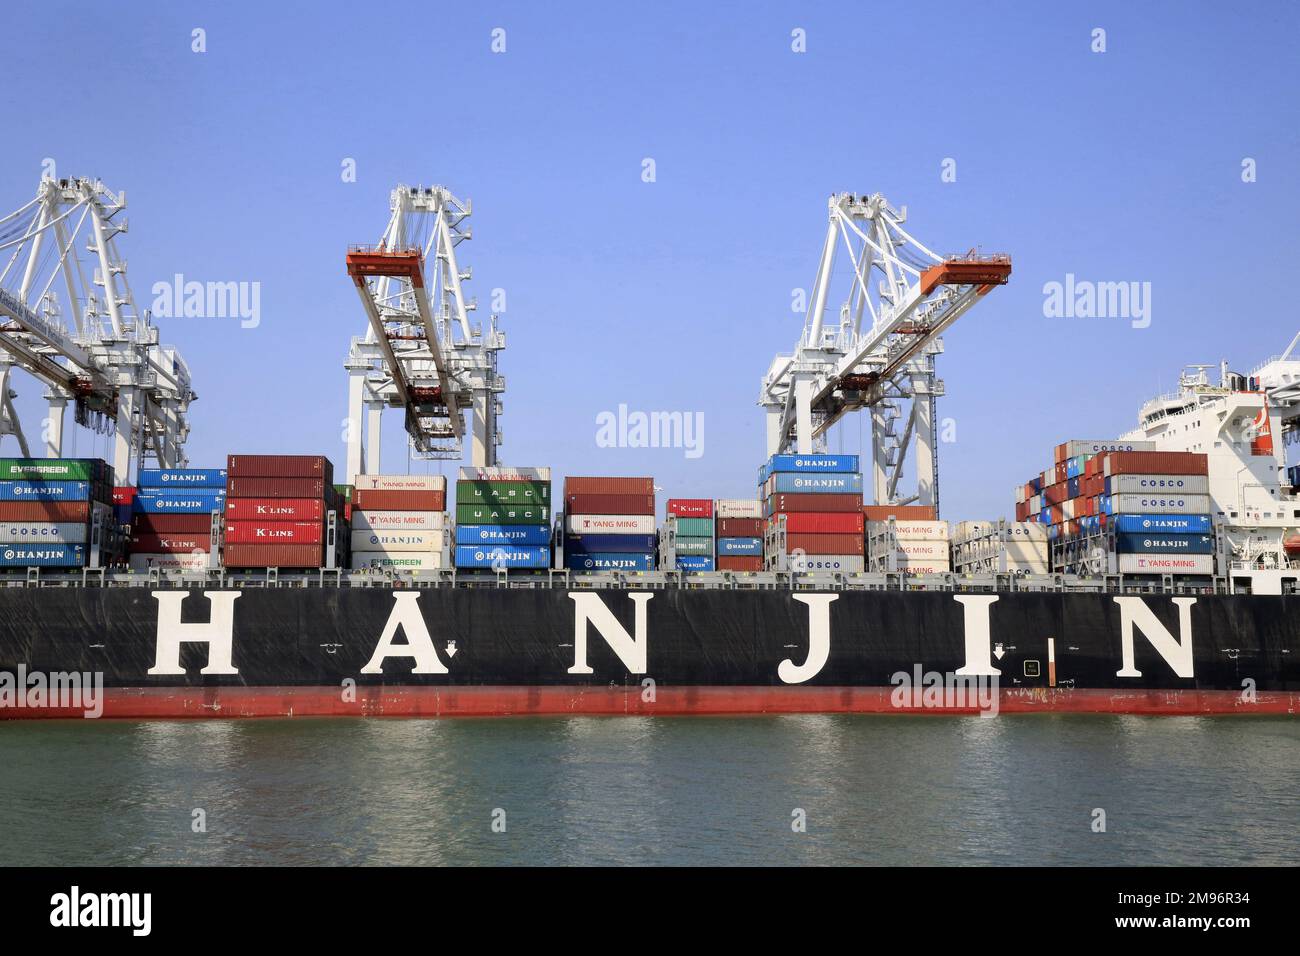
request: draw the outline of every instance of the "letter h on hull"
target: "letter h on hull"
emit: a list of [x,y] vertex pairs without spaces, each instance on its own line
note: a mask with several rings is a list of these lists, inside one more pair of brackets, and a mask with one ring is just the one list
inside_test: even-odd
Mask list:
[[181,618],[182,601],[189,595],[189,591],[152,591],[152,595],[158,602],[158,611],[155,664],[146,672],[151,675],[182,675],[186,673],[179,663],[181,643],[206,643],[208,647],[208,663],[198,673],[217,675],[236,675],[238,670],[232,663],[233,629],[233,603],[241,594],[237,591],[202,592],[210,604],[210,617],[207,623],[182,623]]

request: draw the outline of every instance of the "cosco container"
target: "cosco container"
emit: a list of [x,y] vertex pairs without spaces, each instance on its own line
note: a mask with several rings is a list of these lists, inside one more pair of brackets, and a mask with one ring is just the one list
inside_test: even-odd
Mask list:
[[1127,474],[1104,478],[1104,494],[1130,494],[1165,493],[1209,495],[1208,477],[1203,475],[1145,475]]
[[84,522],[2,522],[0,526],[0,544],[21,544],[33,542],[42,543],[47,542],[73,544],[85,544],[88,536],[88,524]]
[[135,511],[148,514],[203,514],[215,511],[223,511],[226,503],[226,497],[224,493],[209,491],[187,491],[179,488],[172,492],[150,494],[142,493],[138,494],[133,505]]
[[666,514],[682,518],[713,518],[713,503],[711,499],[669,499],[666,504]]
[[230,478],[239,477],[316,478],[327,484],[333,484],[333,465],[325,456],[267,455],[230,455],[227,459],[227,471]]
[[0,545],[0,567],[84,567],[86,556],[85,546],[78,544],[31,543]]
[[352,489],[395,491],[441,491],[445,493],[447,485],[447,477],[440,475],[357,475]]
[[1155,442],[1149,441],[1081,440],[1071,440],[1055,447],[1055,461],[1059,463],[1080,456],[1091,456],[1110,451],[1154,451],[1156,447]]
[[227,520],[319,521],[324,517],[325,507],[322,498],[229,498],[225,505],[225,515]]
[[504,481],[482,482],[458,481],[456,487],[456,504],[536,504],[549,505],[551,498],[551,485],[545,482],[508,482]]
[[769,495],[785,493],[854,494],[861,495],[862,487],[862,476],[858,474],[791,474],[779,473],[772,476],[768,481],[767,491]]
[[1123,574],[1185,574],[1207,576],[1214,574],[1215,559],[1213,554],[1188,554],[1180,555],[1158,554],[1119,554],[1118,559],[1118,571]]
[[444,531],[429,532],[391,531],[360,533],[354,531],[351,538],[351,546],[355,549],[370,551],[409,552],[428,552],[442,549],[447,543],[448,532]]
[[864,533],[864,517],[859,510],[854,512],[834,512],[830,513],[800,512],[785,514],[774,520],[784,522],[785,530],[789,533],[840,534],[852,534],[860,536]]
[[715,570],[715,563],[713,558],[708,556],[678,555],[676,559],[677,570],[687,573],[711,572]]
[[858,554],[818,555],[806,553],[801,555],[792,554],[787,556],[787,566],[790,571],[802,573],[817,571],[828,571],[850,573],[863,572],[865,564],[864,556]]
[[567,531],[573,534],[653,534],[655,530],[655,518],[653,514],[641,515],[592,515],[570,514],[565,517]]
[[324,540],[324,524],[320,521],[231,521],[225,525],[225,539],[228,544],[254,545],[262,544],[321,545]]
[[323,564],[323,548],[318,544],[228,544],[224,551],[224,565],[228,568],[320,568]]
[[154,553],[160,554],[169,553],[178,553],[209,552],[211,548],[211,534],[186,533],[170,534],[141,533],[133,537],[130,546],[131,552]]
[[325,482],[319,478],[263,477],[241,477],[233,476],[228,479],[227,492],[228,497],[261,498],[284,498],[299,499],[323,497],[325,493]]
[[655,557],[650,553],[613,553],[573,554],[565,552],[565,564],[568,569],[583,571],[617,570],[622,571],[650,571],[654,569]]
[[563,488],[565,497],[572,495],[631,495],[654,496],[654,478],[644,477],[567,477],[564,482]]
[[861,494],[775,494],[767,498],[766,509],[768,515],[779,513],[811,511],[818,512],[834,512],[857,511],[862,508]]
[[1205,514],[1211,511],[1209,496],[1203,495],[1158,494],[1135,495],[1120,494],[1111,496],[1104,496],[1106,513],[1112,515],[1136,513],[1141,514]]
[[[551,529],[545,525],[464,525],[456,527],[456,544],[461,545],[489,545],[544,546],[550,543]],[[358,527],[354,522],[354,530]]]
[[455,563],[458,568],[473,569],[544,569],[550,567],[550,548],[542,546],[480,546],[458,545],[455,552]]
[[1113,517],[1116,532],[1127,533],[1175,533],[1206,534],[1212,531],[1212,520],[1209,514],[1166,515],[1154,514],[1123,514]]
[[707,518],[677,518],[675,523],[677,535],[684,536],[712,537],[714,529],[714,522]]
[[630,494],[565,494],[565,511],[570,514],[611,514],[615,515],[636,514],[654,515],[655,511],[654,495]]
[[228,478],[226,470],[222,469],[140,469],[137,484],[142,488],[171,488],[175,487],[198,488],[225,488]]
[[1120,533],[1116,535],[1116,553],[1156,554],[1213,554],[1213,541],[1210,535],[1182,534]]
[[0,501],[39,501],[46,502],[69,501],[89,501],[91,497],[91,484],[83,481],[46,481],[6,480],[0,482]]
[[653,534],[587,534],[567,536],[563,545],[567,553],[653,552],[657,545],[657,537]]
[[417,511],[444,511],[446,506],[446,491],[396,490],[383,490],[356,488],[353,495],[352,504],[354,510]]
[[495,525],[544,524],[549,521],[549,507],[541,505],[458,505],[456,509],[456,525],[489,524]]
[[351,525],[354,531],[391,531],[395,530],[428,531],[441,530],[449,526],[447,514],[442,511],[384,511],[368,510],[353,512]]
[[719,557],[728,556],[761,556],[763,552],[763,540],[759,537],[726,537],[717,539],[716,553]]

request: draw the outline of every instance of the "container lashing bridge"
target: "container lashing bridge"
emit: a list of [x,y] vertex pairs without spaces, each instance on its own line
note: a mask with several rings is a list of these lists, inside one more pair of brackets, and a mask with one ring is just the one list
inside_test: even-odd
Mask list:
[[458,265],[456,248],[472,236],[465,223],[472,209],[444,188],[399,186],[390,193],[390,219],[379,244],[351,247],[345,261],[369,322],[365,336],[353,339],[346,367],[349,373],[347,482],[352,483],[358,474],[379,474],[382,412],[387,408],[401,408],[410,445],[417,458],[461,459],[467,434],[463,412],[472,412],[471,461],[475,466],[494,466],[501,437],[496,422],[506,381],[497,372],[497,353],[506,346],[493,314],[486,334],[467,317],[477,304],[466,298],[462,284],[473,276]]
[[[803,332],[792,353],[776,356],[763,380],[759,401],[767,413],[767,452],[807,454],[824,450],[827,431],[848,412],[870,408],[872,425],[871,494],[875,503],[938,505],[935,398],[943,394],[943,382],[935,377],[935,356],[943,352],[941,334],[993,287],[1008,282],[1012,265],[1008,255],[937,255],[903,229],[907,209],[896,210],[881,196],[844,193],[829,197],[829,224],[805,315]],[[837,321],[828,321],[826,313],[837,278],[836,259],[843,252],[848,257],[847,284]],[[899,490],[905,462],[914,447],[916,489],[909,494]],[[904,420],[903,405],[912,405]]]

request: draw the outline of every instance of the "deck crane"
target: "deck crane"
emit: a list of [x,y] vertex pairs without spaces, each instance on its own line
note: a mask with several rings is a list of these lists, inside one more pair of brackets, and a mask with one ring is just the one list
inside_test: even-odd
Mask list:
[[115,237],[127,232],[125,193],[114,194],[99,179],[43,177],[32,200],[0,219],[0,437],[13,434],[24,457],[33,453],[13,402],[12,373],[16,368],[28,372],[45,386],[48,415],[41,430],[46,456],[62,456],[65,410],[71,401],[76,423],[100,432],[114,431],[113,463],[116,481],[126,485],[131,479],[131,467],[152,458],[160,467],[183,467],[188,463],[183,446],[189,434],[188,406],[195,398],[188,368],[175,347],[162,345],[148,312],[139,312],[126,277],[127,262],[118,253]]
[[447,188],[399,185],[390,194],[390,218],[378,245],[350,247],[345,260],[369,322],[365,336],[353,338],[346,367],[349,374],[347,481],[352,484],[358,474],[380,472],[380,427],[384,408],[402,408],[410,444],[416,456],[429,459],[461,459],[465,435],[464,410],[472,410],[471,463],[477,466],[495,466],[501,437],[496,425],[506,380],[497,373],[497,353],[505,348],[505,336],[496,328],[497,315],[491,315],[486,333],[467,318],[477,303],[466,298],[462,283],[473,276],[458,263],[457,247],[472,236],[466,222],[471,213],[470,202],[457,199]]
[[[895,209],[880,195],[842,193],[829,198],[829,224],[805,316],[803,332],[792,353],[776,356],[763,380],[759,401],[767,413],[767,453],[807,454],[824,448],[827,430],[849,412],[869,407],[872,419],[871,493],[878,504],[938,504],[934,397],[943,394],[942,382],[935,377],[934,357],[942,352],[941,334],[993,286],[1007,283],[1012,268],[1009,255],[967,255],[943,257],[929,250],[903,229],[907,209]],[[843,248],[849,259],[848,287],[836,321],[827,319],[837,255]],[[898,489],[904,462],[911,445],[916,449],[916,492],[908,495]],[[897,430],[904,401],[912,403],[901,434]]]

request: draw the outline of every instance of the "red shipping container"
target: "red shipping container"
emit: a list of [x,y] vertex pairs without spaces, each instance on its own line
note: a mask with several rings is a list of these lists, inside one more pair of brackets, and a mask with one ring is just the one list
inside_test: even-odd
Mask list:
[[760,518],[726,518],[715,521],[716,537],[762,537],[764,532],[764,521]]
[[294,521],[318,521],[323,519],[325,511],[324,501],[319,498],[297,499],[228,498],[226,502],[225,515],[227,520]]
[[227,497],[266,498],[324,498],[325,484],[321,478],[243,477],[232,477],[228,478]]
[[571,495],[654,495],[654,478],[628,477],[566,477],[564,484],[564,495],[567,499]]
[[321,544],[324,540],[324,523],[320,521],[313,522],[307,521],[297,522],[238,521],[226,523],[225,539],[228,544]]
[[654,495],[641,494],[583,493],[579,494],[566,494],[566,515],[653,515],[655,511]]
[[0,521],[13,522],[49,522],[72,523],[89,521],[90,502],[52,501],[47,502],[29,501],[22,502],[0,502]]
[[718,556],[716,563],[717,570],[722,571],[749,572],[758,572],[764,570],[764,559],[759,556]]
[[[861,537],[865,530],[865,516],[860,512],[826,513],[805,512],[784,514],[785,527],[788,534],[850,534]],[[847,552],[825,552],[829,553],[849,553]]]
[[131,505],[136,497],[137,489],[133,487],[114,487],[112,494],[112,503],[115,505]]
[[805,512],[852,512],[861,510],[863,505],[860,495],[852,494],[795,493],[777,493],[768,497],[766,504],[769,513]]
[[412,511],[444,511],[446,503],[446,492],[442,490],[389,490],[356,488],[353,492],[352,505],[359,510]]
[[669,499],[666,506],[668,515],[683,517],[713,517],[713,501],[709,499]]
[[229,455],[227,461],[227,472],[229,477],[319,478],[326,484],[333,484],[333,465],[325,456],[263,455]]
[[1208,475],[1208,460],[1206,455],[1201,453],[1136,451],[1132,452],[1107,452],[1104,472],[1107,476],[1130,474],[1171,475]]
[[228,568],[318,568],[323,565],[324,551],[320,544],[232,544],[225,548],[223,559],[224,566]]
[[130,552],[140,554],[168,554],[202,552],[206,553],[210,551],[211,540],[209,534],[180,533],[176,534],[143,533],[134,535],[130,545]]
[[937,509],[932,506],[906,505],[902,506],[892,505],[863,505],[860,510],[866,521],[887,521],[892,516],[896,521],[931,520],[937,520]]
[[788,534],[786,538],[786,550],[788,554],[798,551],[811,555],[827,554],[832,555],[864,554],[864,540],[861,534],[828,534],[808,533],[806,534]]
[[1023,522],[1026,520],[1028,513],[1028,503],[1022,502],[1015,505],[1015,520],[1018,522]]
[[1058,505],[1064,502],[1068,496],[1068,486],[1064,483],[1059,483],[1048,486],[1045,490],[1044,493],[1045,500],[1052,505]]
[[176,535],[180,534],[207,535],[211,526],[211,520],[208,514],[135,514],[132,519],[134,534],[138,537],[143,534]]

